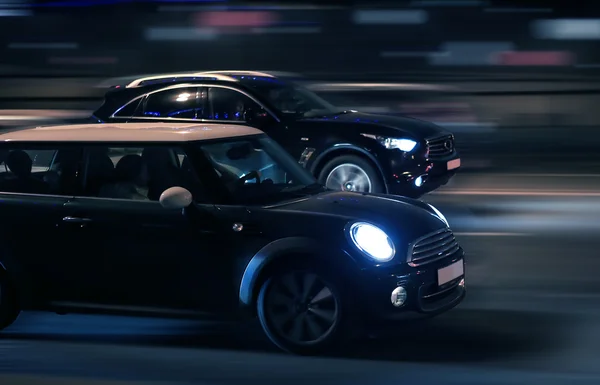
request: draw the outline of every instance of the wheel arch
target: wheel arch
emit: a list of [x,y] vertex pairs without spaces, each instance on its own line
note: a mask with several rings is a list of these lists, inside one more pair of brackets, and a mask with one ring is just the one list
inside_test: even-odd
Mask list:
[[14,298],[17,304],[20,305],[28,302],[28,297],[25,296],[25,291],[22,286],[19,285],[20,281],[19,279],[22,275],[20,266],[16,260],[6,248],[2,247],[0,250],[0,273],[7,281],[10,287],[13,292]]
[[386,180],[384,173],[377,159],[369,152],[357,146],[349,144],[344,144],[327,149],[317,156],[310,168],[311,173],[317,178],[327,163],[335,158],[346,155],[351,155],[358,156],[365,159],[372,164],[377,171],[387,194],[387,186],[385,182]]
[[239,301],[242,306],[250,308],[255,302],[261,285],[268,277],[270,271],[286,261],[295,258],[311,258],[316,256],[322,248],[318,241],[307,237],[289,237],[273,241],[261,248],[251,259],[247,264],[241,279],[239,291]]

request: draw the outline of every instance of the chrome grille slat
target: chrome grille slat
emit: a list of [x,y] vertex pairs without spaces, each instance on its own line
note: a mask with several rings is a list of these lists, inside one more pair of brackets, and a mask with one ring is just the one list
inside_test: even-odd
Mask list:
[[447,257],[457,252],[461,248],[450,229],[444,229],[427,235],[416,240],[410,247],[408,261],[413,266],[418,266],[436,261]]
[[439,234],[432,234],[431,238],[428,237],[427,239],[415,245],[415,249],[430,245],[430,244],[437,243],[447,238],[453,237],[453,234],[445,231],[445,232],[438,235]]
[[[444,157],[450,155],[454,152],[454,139],[453,135],[446,135],[444,136],[427,139],[427,145],[429,156],[429,158],[439,158]],[[450,142],[450,148],[447,149],[446,142]]]
[[452,243],[456,243],[455,237],[451,237],[444,241],[444,242],[428,247],[425,249],[414,250],[413,252],[413,256],[419,255],[425,253],[437,252],[441,252],[450,247]]

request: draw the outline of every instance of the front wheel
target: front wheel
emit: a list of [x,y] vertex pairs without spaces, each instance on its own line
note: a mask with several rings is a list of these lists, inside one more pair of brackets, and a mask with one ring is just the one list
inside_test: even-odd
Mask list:
[[262,285],[257,302],[257,311],[262,328],[269,339],[280,348],[290,353],[307,355],[321,353],[338,341],[342,333],[342,323],[344,315],[341,296],[336,286],[315,270],[311,269],[295,270],[291,269],[275,274]]
[[334,158],[324,166],[319,175],[319,182],[324,185],[329,189],[347,191],[373,193],[385,193],[385,188],[378,171],[374,165],[369,161],[361,157],[353,155],[345,155]]

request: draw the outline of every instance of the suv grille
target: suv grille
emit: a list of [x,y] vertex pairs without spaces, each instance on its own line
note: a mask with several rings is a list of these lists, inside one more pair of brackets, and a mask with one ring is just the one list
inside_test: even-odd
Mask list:
[[408,261],[411,266],[418,266],[439,260],[453,254],[458,251],[460,247],[451,230],[446,228],[427,235],[416,240],[409,249],[409,259]]
[[450,155],[454,152],[454,135],[446,135],[444,136],[435,138],[427,139],[427,146],[430,160],[431,159],[441,158]]

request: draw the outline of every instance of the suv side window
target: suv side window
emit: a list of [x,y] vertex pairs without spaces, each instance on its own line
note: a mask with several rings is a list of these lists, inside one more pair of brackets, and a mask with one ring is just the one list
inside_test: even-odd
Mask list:
[[142,109],[138,109],[136,116],[163,118],[186,119],[200,119],[203,112],[203,103],[204,99],[202,93],[202,89],[198,87],[190,87],[188,88],[178,88],[161,91],[148,95],[145,101]]
[[114,116],[117,117],[125,118],[129,118],[135,115],[136,112],[140,103],[144,98],[140,98],[140,99],[134,101],[121,107],[115,112]]
[[77,148],[45,148],[17,148],[0,150],[0,192],[20,193],[27,194],[74,195],[78,190],[77,174],[80,166],[81,150]]
[[262,110],[262,107],[241,92],[227,88],[215,87],[210,87],[208,90],[208,105],[205,112],[204,119],[232,121],[245,121],[244,113],[249,110],[257,111]]
[[85,175],[85,181],[84,196],[111,199],[119,199],[143,201],[158,201],[162,193],[170,187],[179,186],[186,188],[192,192],[196,201],[203,202],[206,195],[202,186],[194,173],[187,171],[190,166],[184,151],[178,147],[162,146],[158,145],[148,146],[132,145],[134,146],[94,146],[89,148],[87,152],[87,165]]

